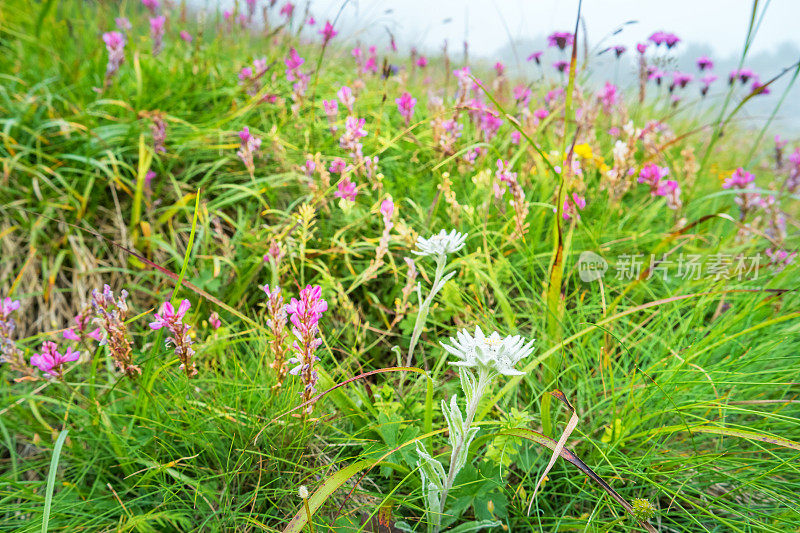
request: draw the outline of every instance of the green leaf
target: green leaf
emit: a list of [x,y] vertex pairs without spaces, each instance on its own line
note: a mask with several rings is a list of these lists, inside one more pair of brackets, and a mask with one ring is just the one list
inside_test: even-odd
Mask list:
[[55,443],[53,451],[53,455],[51,459],[47,482],[43,514],[42,519],[42,533],[47,533],[48,529],[54,489],[55,481],[61,450],[68,434],[69,430],[63,430],[59,435]]

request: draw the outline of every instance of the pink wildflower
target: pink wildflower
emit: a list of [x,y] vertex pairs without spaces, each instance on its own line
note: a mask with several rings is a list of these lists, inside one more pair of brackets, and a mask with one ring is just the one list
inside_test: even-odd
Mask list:
[[555,32],[547,37],[548,42],[548,46],[553,47],[557,47],[562,50],[563,50],[567,47],[572,45],[574,41],[574,35],[569,32]]
[[101,345],[107,345],[109,352],[117,367],[129,377],[133,377],[141,372],[140,368],[132,363],[132,348],[131,343],[127,336],[127,326],[125,322],[128,311],[126,300],[128,292],[122,289],[119,299],[115,299],[113,293],[108,285],[104,285],[103,291],[93,290],[91,304],[95,315],[93,322],[102,332],[96,330],[88,335],[99,341]]
[[755,180],[754,174],[746,171],[741,167],[739,167],[724,181],[722,187],[726,189],[745,189],[751,187]]
[[334,159],[329,167],[329,172],[336,174],[341,174],[345,170],[346,166],[346,162],[340,157],[333,158]]
[[568,61],[564,60],[560,60],[553,63],[553,67],[560,72],[563,73],[566,71],[570,64]]
[[108,60],[106,68],[105,79],[104,85],[107,87],[116,73],[118,72],[120,66],[124,60],[124,53],[125,39],[122,33],[114,31],[115,32],[108,32],[103,34],[102,38],[106,46],[108,53]]
[[380,208],[380,213],[382,214],[385,226],[389,226],[391,224],[391,220],[394,213],[395,207],[394,203],[391,197],[388,197],[382,201]]
[[353,111],[353,106],[355,102],[355,98],[350,88],[346,86],[342,86],[337,93],[337,97],[341,102],[348,110],[351,114]]
[[116,17],[115,20],[115,24],[118,29],[123,32],[127,32],[132,29],[132,25],[128,18],[124,17]]
[[250,174],[253,175],[255,169],[254,162],[254,158],[259,155],[259,151],[261,146],[261,139],[251,135],[247,126],[245,126],[238,134],[241,141],[239,150],[237,152],[237,156],[242,160]]
[[156,14],[160,6],[160,4],[159,0],[142,0],[142,5],[143,5],[149,10],[152,15]]
[[183,299],[177,310],[170,302],[163,302],[159,312],[155,314],[155,320],[149,324],[150,329],[157,330],[165,327],[171,334],[166,340],[167,347],[172,345],[175,353],[181,362],[180,369],[184,371],[189,379],[198,373],[192,358],[195,352],[192,346],[193,342],[189,333],[191,326],[183,322],[185,316],[191,305],[190,301]]
[[331,127],[331,131],[335,131],[335,123],[338,117],[338,101],[334,99],[329,100],[323,100],[323,107],[328,120],[329,126]]
[[704,55],[696,60],[696,64],[700,71],[709,70],[713,68],[714,64],[711,59]]
[[652,195],[655,195],[660,180],[668,175],[669,171],[667,167],[660,167],[654,163],[650,163],[645,165],[640,172],[638,179],[638,183],[650,186]]
[[290,19],[293,15],[294,10],[295,6],[290,2],[286,2],[282,7],[279,13],[284,16],[288,19]]
[[328,42],[338,34],[338,33],[334,28],[332,24],[327,20],[323,29],[319,30],[319,34],[323,36],[323,46],[327,45]]
[[192,35],[188,32],[186,30],[182,30],[180,33],[180,38],[187,43],[191,43],[193,39]]
[[395,100],[399,113],[404,118],[406,126],[408,125],[413,114],[417,99],[412,97],[409,92],[403,92],[401,96]]
[[527,57],[527,61],[535,61],[537,65],[541,65],[541,57],[543,53],[542,51],[535,51]]
[[338,189],[335,194],[335,197],[350,201],[351,202],[355,202],[357,191],[355,183],[351,182],[348,176],[343,179],[338,183]]
[[[284,307],[292,325],[292,332],[296,339],[292,346],[294,357],[289,359],[287,363],[298,365],[289,371],[290,375],[300,375],[304,385],[301,395],[303,403],[310,402],[316,390],[315,386],[318,380],[318,374],[313,368],[315,362],[320,359],[313,354],[322,343],[322,339],[319,336],[319,321],[322,315],[328,308],[327,302],[321,297],[321,287],[308,285],[300,291],[300,300],[293,299]],[[305,413],[311,413],[314,405],[310,404],[305,409]]]
[[272,350],[274,359],[270,366],[276,373],[277,382],[275,387],[281,387],[289,368],[285,361],[286,349],[285,342],[288,335],[286,329],[287,316],[282,293],[281,288],[277,286],[270,288],[268,284],[260,287],[267,296],[267,312],[268,318],[267,322],[272,334],[270,341],[270,346]]
[[603,89],[596,95],[601,104],[605,113],[610,113],[612,109],[616,104],[618,99],[617,86],[609,82],[606,82]]
[[296,81],[299,77],[299,68],[304,64],[305,60],[300,56],[295,48],[291,48],[289,57],[284,60],[286,67],[286,71],[285,73],[287,81]]
[[41,352],[34,354],[31,358],[31,365],[51,376],[61,378],[63,377],[63,365],[68,362],[78,361],[80,353],[69,347],[63,355],[59,352],[56,343],[49,341],[42,343]]
[[152,55],[155,56],[159,55],[163,48],[163,40],[165,29],[166,18],[163,15],[150,18],[150,25],[152,44]]

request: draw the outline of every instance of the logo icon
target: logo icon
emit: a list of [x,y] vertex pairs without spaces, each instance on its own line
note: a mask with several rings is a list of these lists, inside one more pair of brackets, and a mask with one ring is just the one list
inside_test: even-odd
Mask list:
[[603,257],[591,251],[585,251],[580,254],[577,266],[580,279],[586,283],[599,280],[604,275],[608,268],[608,263]]

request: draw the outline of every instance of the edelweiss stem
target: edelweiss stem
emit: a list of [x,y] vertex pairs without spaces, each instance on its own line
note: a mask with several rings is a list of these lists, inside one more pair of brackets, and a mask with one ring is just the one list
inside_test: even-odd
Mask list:
[[414,350],[424,327],[426,321],[430,306],[438,290],[438,286],[443,274],[446,263],[446,255],[442,254],[437,257],[437,265],[434,278],[431,289],[428,295],[421,305],[417,317],[412,335],[406,360],[406,366],[411,366]]
[[[466,409],[464,424],[459,441],[451,452],[451,460],[447,478],[443,488],[440,502],[439,521],[444,512],[446,501],[449,491],[452,487],[458,471],[455,466],[456,458],[460,453],[472,423],[484,390],[491,378],[483,372],[479,372],[478,381],[475,391]],[[437,522],[436,533],[440,531],[441,527]]]

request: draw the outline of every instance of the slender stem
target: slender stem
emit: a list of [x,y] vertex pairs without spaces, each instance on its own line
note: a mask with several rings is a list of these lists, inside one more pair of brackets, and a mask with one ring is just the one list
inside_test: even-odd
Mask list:
[[[458,472],[456,468],[456,458],[460,453],[463,447],[484,391],[492,377],[483,371],[479,371],[477,385],[472,397],[467,405],[464,424],[461,433],[460,438],[451,452],[451,461],[449,467],[448,476],[443,488],[442,495],[440,500],[439,521],[444,512],[446,499]],[[437,523],[437,533],[441,529]]]
[[437,286],[443,274],[446,263],[446,255],[442,254],[437,257],[437,265],[431,290],[419,309],[408,351],[406,359],[406,366],[411,366],[414,350],[424,327],[426,321],[430,306],[437,292]]

